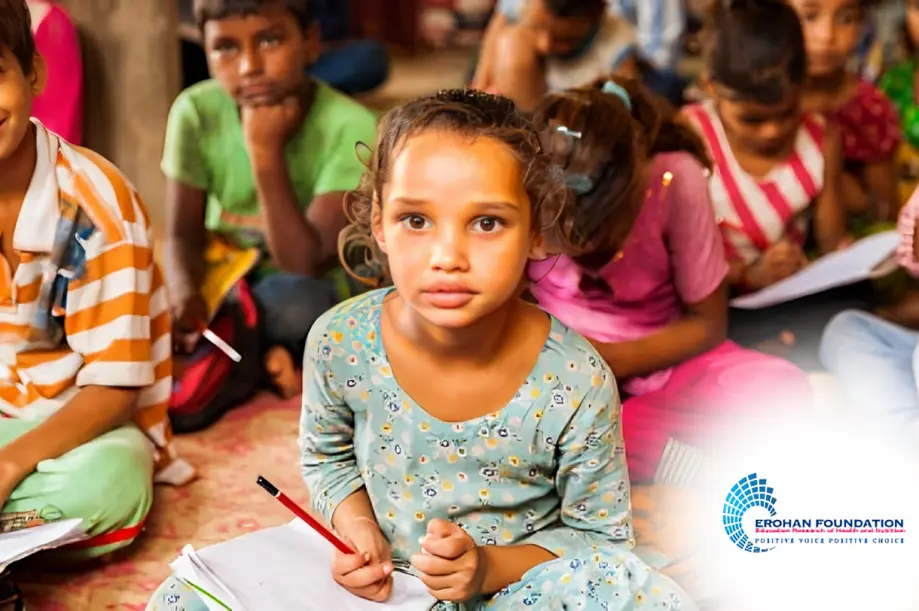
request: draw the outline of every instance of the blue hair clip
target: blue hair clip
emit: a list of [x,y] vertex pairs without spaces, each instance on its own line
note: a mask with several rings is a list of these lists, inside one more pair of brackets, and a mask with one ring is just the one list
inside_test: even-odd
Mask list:
[[579,195],[585,195],[593,190],[593,182],[591,178],[585,174],[575,173],[565,173],[565,180],[567,188]]
[[563,134],[572,138],[581,139],[582,137],[582,132],[578,131],[574,131],[563,125],[556,126],[556,132]]
[[632,111],[632,105],[630,97],[627,91],[621,85],[611,80],[607,80],[602,87],[602,93],[615,95],[621,99],[621,100],[630,112]]

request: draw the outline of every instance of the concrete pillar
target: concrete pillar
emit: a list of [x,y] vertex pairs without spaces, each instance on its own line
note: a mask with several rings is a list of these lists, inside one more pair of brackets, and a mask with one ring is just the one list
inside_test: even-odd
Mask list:
[[86,145],[115,162],[134,184],[146,202],[155,226],[161,228],[164,221],[165,181],[159,169],[168,111],[181,86],[181,69],[178,33],[178,2],[174,0],[60,0],[75,22],[82,37],[85,71]]

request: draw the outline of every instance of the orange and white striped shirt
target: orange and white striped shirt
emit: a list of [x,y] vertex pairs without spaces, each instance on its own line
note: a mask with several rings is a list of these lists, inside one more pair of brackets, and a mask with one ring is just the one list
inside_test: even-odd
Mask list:
[[[153,257],[153,243],[148,215],[137,192],[115,166],[92,151],[68,144],[35,120],[38,161],[15,227],[13,245],[21,260],[13,276],[9,263],[0,256],[0,415],[14,418],[41,419],[61,408],[86,385],[140,388],[133,419],[154,444],[158,481],[181,484],[192,476],[191,466],[174,456],[167,410],[172,386],[170,324],[167,297],[161,275]],[[79,206],[96,228],[81,244],[85,253],[85,270],[70,280],[63,305],[54,312],[62,318],[66,338],[54,347],[35,339],[33,323],[39,310],[41,286],[56,273],[50,256],[65,202]]]

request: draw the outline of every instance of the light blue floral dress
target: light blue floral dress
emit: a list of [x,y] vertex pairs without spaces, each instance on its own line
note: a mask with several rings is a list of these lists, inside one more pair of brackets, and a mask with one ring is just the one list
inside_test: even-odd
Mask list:
[[[462,606],[439,602],[438,611],[493,609],[516,610],[526,606],[542,610],[695,610],[695,605],[676,584],[654,571],[631,551],[634,543],[618,394],[610,369],[584,338],[552,317],[550,334],[533,370],[509,404],[497,412],[460,423],[444,422],[430,415],[399,387],[388,362],[379,332],[382,300],[391,289],[377,290],[347,301],[320,317],[309,334],[304,363],[304,392],[300,440],[303,473],[316,509],[329,521],[337,506],[352,493],[365,487],[381,528],[391,543],[395,565],[411,573],[409,562],[431,518],[446,518],[463,527],[479,545],[538,545],[559,558],[531,569],[521,580],[487,600],[474,600]],[[159,591],[179,595],[178,604],[191,595],[179,585],[166,583]],[[198,611],[186,603],[182,606],[159,605],[156,609]]]

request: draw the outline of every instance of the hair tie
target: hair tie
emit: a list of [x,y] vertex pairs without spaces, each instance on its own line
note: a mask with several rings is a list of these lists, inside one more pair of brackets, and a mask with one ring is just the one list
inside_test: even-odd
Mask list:
[[615,95],[620,98],[623,103],[630,112],[632,111],[632,105],[630,97],[626,89],[614,81],[609,80],[604,83],[601,91],[606,94],[610,94]]

